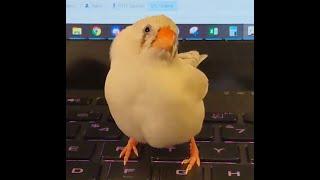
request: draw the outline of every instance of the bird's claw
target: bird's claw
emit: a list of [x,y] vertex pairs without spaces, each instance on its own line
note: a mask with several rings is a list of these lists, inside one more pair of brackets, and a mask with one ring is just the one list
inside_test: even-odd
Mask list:
[[192,137],[190,144],[190,158],[186,159],[181,162],[181,164],[188,164],[187,168],[186,169],[186,175],[190,169],[191,170],[195,163],[199,166],[200,166],[200,162],[199,151],[195,143],[194,137],[193,139]]
[[183,160],[181,163],[182,164],[188,164],[187,168],[186,169],[186,175],[190,169],[191,170],[195,163],[199,166],[200,166],[200,160],[199,155],[194,155],[192,156],[188,159]]
[[138,151],[136,147],[137,143],[133,138],[130,138],[128,141],[127,145],[125,145],[127,146],[123,148],[119,156],[119,158],[122,158],[123,155],[124,159],[124,161],[123,162],[125,166],[128,161],[131,154],[132,149],[138,158]]

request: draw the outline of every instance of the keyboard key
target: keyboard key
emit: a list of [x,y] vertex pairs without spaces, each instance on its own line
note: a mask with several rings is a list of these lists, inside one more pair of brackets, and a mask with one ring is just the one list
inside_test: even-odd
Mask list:
[[146,167],[146,164],[144,163],[128,162],[125,167],[123,164],[124,163],[111,163],[111,165],[108,177],[107,179],[114,180],[121,180],[125,179],[136,180],[145,180],[150,179],[150,169]]
[[214,165],[211,170],[212,179],[215,180],[253,180],[254,178],[254,167],[251,165]]
[[91,103],[92,99],[86,98],[82,98],[68,97],[66,100],[67,105],[89,105]]
[[70,121],[99,121],[101,119],[102,115],[101,113],[97,112],[90,111],[88,112],[67,112],[67,120]]
[[189,143],[184,143],[184,144],[173,146],[175,147],[167,148],[152,148],[151,151],[151,160],[154,161],[181,161],[189,157],[190,152],[189,151],[190,146]]
[[253,144],[249,144],[247,147],[247,149],[248,159],[250,163],[254,163],[254,145]]
[[186,175],[186,169],[187,165],[182,165],[179,163],[167,163],[163,164],[155,165],[152,172],[152,180],[178,180],[203,180],[204,178],[203,179],[204,173],[203,175],[204,169],[204,168],[200,166],[199,168],[196,164]]
[[118,128],[115,123],[106,122],[102,121],[104,122],[94,122],[90,123],[88,128],[87,129],[85,137],[87,139],[112,140],[120,140],[122,132],[121,134],[121,132]]
[[226,125],[221,128],[222,134],[222,139],[225,141],[245,142],[253,142],[254,140],[254,135],[253,126],[251,125]]
[[253,113],[247,113],[243,115],[244,122],[249,123],[254,123],[254,117]]
[[94,153],[96,148],[96,143],[91,141],[80,141],[82,142],[76,141],[67,141],[66,143],[67,159],[70,160],[90,160]]
[[210,141],[214,140],[214,128],[209,124],[204,123],[202,128],[200,132],[195,138],[196,141]]
[[200,158],[202,161],[215,162],[240,162],[240,154],[238,146],[235,144],[215,143],[198,143],[199,147]]
[[233,123],[237,122],[237,118],[236,114],[228,112],[216,112],[212,113],[206,113],[205,120],[206,122],[221,123]]
[[104,97],[100,97],[96,98],[96,105],[107,105],[106,100]]
[[79,124],[73,123],[67,123],[66,128],[67,139],[72,139],[76,137],[81,127]]
[[94,180],[99,178],[99,165],[88,162],[75,161],[69,162],[71,161],[67,162],[66,163],[66,180]]
[[[108,142],[105,142],[104,147],[103,153],[102,153],[104,161],[105,160],[123,160],[123,156],[122,158],[119,158],[119,156],[122,150],[127,144],[127,142],[123,141],[112,141]],[[140,144],[137,145],[138,153],[139,157],[136,156],[132,150],[129,160],[136,160],[141,157],[141,155],[144,153],[141,151]]]

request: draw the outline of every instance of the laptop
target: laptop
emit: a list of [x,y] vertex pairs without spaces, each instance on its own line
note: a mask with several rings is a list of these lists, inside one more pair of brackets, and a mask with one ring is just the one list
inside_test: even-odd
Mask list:
[[[67,74],[66,125],[66,180],[113,180],[117,179],[144,180],[171,180],[175,179],[198,180],[254,180],[254,116],[253,112],[254,92],[253,84],[254,42],[254,0],[235,1],[231,0],[209,0],[187,1],[126,0],[104,1],[88,0],[84,1],[66,0],[66,70]],[[189,157],[189,143],[181,144],[168,148],[157,149],[145,144],[138,144],[139,157],[132,154],[127,164],[123,166],[123,159],[119,158],[120,152],[127,143],[128,139],[119,129],[109,111],[104,92],[104,83],[110,66],[109,49],[113,40],[121,30],[143,17],[164,14],[175,20],[179,30],[179,52],[184,52],[196,50],[203,54],[208,54],[208,58],[197,67],[206,74],[209,80],[209,89],[204,101],[206,112],[202,130],[195,138],[200,154],[201,163],[200,167],[195,166],[186,174],[186,165],[181,165],[181,161]]]

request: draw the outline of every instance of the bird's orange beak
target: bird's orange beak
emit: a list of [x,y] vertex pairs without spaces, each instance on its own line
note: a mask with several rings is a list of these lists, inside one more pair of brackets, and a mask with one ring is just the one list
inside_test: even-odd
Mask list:
[[165,28],[160,28],[160,29],[157,34],[155,41],[154,41],[152,46],[158,48],[163,49],[169,51],[171,51],[173,47],[174,43],[176,39],[176,33],[173,31],[168,27],[163,27]]

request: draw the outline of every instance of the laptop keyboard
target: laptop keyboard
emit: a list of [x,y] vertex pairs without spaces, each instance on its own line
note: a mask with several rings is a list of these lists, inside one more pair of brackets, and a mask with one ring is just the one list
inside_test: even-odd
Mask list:
[[132,153],[127,165],[123,167],[123,160],[119,158],[120,152],[127,143],[128,138],[119,130],[114,121],[107,111],[107,104],[104,97],[68,97],[66,101],[67,105],[66,122],[66,172],[67,180],[102,180],[106,179],[115,180],[121,179],[140,180],[168,180],[172,179],[193,180],[253,180],[254,148],[254,119],[252,114],[244,112],[240,113],[230,112],[206,112],[206,114],[201,132],[195,137],[200,153],[201,164],[200,167],[194,166],[187,176],[185,173],[186,165],[181,165],[181,161],[189,157],[189,143],[180,144],[170,148],[157,149],[144,144],[138,144],[139,157]]

